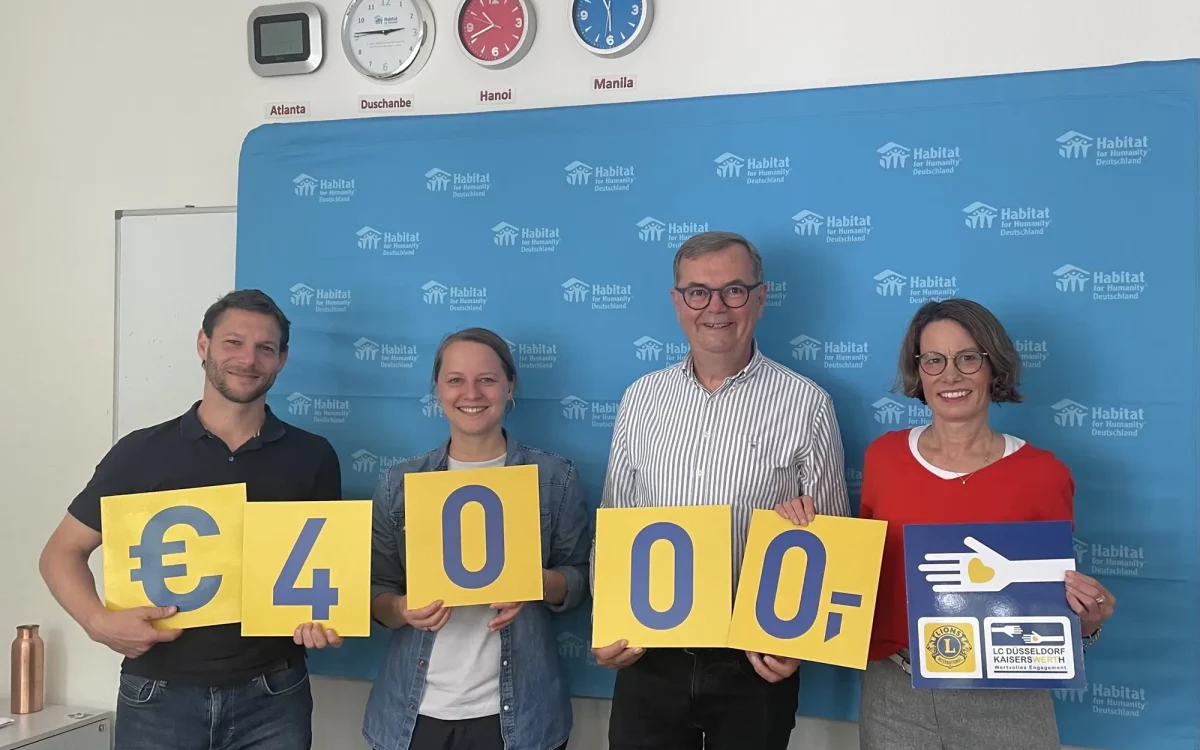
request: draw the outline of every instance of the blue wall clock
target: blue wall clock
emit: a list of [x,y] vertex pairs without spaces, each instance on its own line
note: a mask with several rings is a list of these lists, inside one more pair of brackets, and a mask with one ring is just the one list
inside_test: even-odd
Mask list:
[[594,54],[605,57],[619,57],[634,51],[644,40],[648,34],[653,20],[653,0],[572,0],[572,29],[575,37],[583,47]]

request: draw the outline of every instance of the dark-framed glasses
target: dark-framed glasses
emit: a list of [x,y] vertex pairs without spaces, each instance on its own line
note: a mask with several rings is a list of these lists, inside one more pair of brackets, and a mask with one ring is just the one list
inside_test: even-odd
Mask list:
[[[966,350],[958,353],[953,357],[956,368],[964,375],[974,374],[980,370],[988,354],[984,352]],[[945,354],[933,352],[927,352],[916,357],[923,372],[931,376],[938,376],[946,369],[948,358]]]
[[696,310],[703,310],[710,304],[713,293],[718,293],[724,305],[730,308],[740,308],[748,302],[752,291],[762,285],[762,281],[751,284],[730,284],[718,289],[695,284],[684,287],[676,287],[676,291],[680,293],[686,305],[690,308]]

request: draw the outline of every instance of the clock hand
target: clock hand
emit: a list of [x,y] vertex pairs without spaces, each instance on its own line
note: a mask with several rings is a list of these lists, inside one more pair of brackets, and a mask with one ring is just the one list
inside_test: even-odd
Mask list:
[[355,32],[354,36],[356,37],[370,35],[386,35],[398,31],[403,30],[403,26],[398,28],[390,29],[374,30]]
[[497,28],[494,24],[487,27],[477,32],[470,37],[470,41],[473,41],[481,35],[486,32],[493,28]]

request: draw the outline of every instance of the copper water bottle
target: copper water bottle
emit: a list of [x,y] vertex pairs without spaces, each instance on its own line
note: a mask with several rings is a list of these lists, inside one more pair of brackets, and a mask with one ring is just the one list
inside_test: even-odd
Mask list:
[[18,625],[17,634],[11,646],[11,705],[10,709],[12,714],[31,714],[42,710],[44,694],[44,642],[38,633],[39,625]]

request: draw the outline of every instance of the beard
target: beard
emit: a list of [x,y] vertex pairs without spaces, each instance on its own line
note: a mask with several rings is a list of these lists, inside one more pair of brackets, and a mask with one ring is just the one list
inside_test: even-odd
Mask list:
[[[206,361],[203,365],[207,379],[218,392],[229,401],[241,404],[251,403],[259,399],[267,393],[275,382],[275,375],[262,379],[257,387],[252,390],[240,392],[231,387],[227,373],[210,361]],[[251,374],[259,374],[253,370]]]

